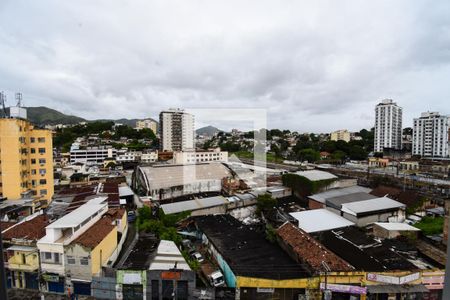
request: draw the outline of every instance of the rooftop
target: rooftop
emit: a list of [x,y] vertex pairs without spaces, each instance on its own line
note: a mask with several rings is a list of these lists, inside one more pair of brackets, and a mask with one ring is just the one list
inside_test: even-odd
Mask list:
[[92,204],[86,203],[73,211],[60,218],[54,222],[47,226],[47,228],[69,228],[76,227],[84,221],[91,217],[96,212],[98,212],[103,209],[108,205],[106,204]]
[[316,181],[332,179],[337,179],[338,177],[328,172],[323,171],[319,170],[308,170],[306,171],[297,171],[295,174],[302,176],[306,178],[311,181]]
[[299,225],[298,227],[308,233],[315,232],[323,231],[333,229],[354,225],[355,224],[342,217],[326,209],[316,209],[310,210],[290,213],[290,215],[298,221]]
[[161,207],[165,214],[170,214],[182,212],[187,211],[193,211],[216,206],[223,205],[228,203],[227,199],[222,196],[217,196],[213,197],[210,197],[191,200],[166,204],[162,204]]
[[363,231],[354,226],[339,229],[326,231],[314,234],[313,236],[334,253],[349,263],[358,270],[369,271],[407,270],[415,270],[418,268],[406,259],[395,252],[387,245],[382,242],[379,242],[370,237]]
[[342,196],[355,193],[368,193],[372,190],[368,188],[355,185],[356,186],[349,186],[351,187],[333,189],[320,193],[308,196],[308,198],[309,198],[322,203],[325,203],[326,199],[328,199],[334,197]]
[[378,197],[364,192],[358,192],[356,193],[355,193],[339,196],[328,198],[326,201],[326,205],[333,208],[340,210],[341,209],[343,204],[373,199]]
[[378,222],[374,223],[374,224],[387,230],[392,231],[419,231],[421,230],[417,228],[406,223],[398,223]]
[[221,180],[222,178],[230,176],[230,172],[222,163],[201,163],[203,164],[187,165],[159,165],[142,167],[138,167],[145,175],[149,183],[151,189],[160,189],[169,188],[175,186],[180,186],[198,181]]
[[285,279],[304,278],[309,276],[309,272],[303,267],[290,258],[278,245],[270,243],[263,235],[250,226],[244,225],[230,215],[210,215],[206,216],[193,217],[200,231],[204,233],[215,248],[221,254],[223,258],[228,264],[236,276],[245,276],[280,280]]
[[152,259],[155,255],[156,251],[159,241],[154,234],[148,233],[140,233],[138,240],[132,250],[128,255],[123,263],[117,266],[117,269],[145,270],[147,270],[151,263]]
[[174,242],[166,240],[161,240],[156,251],[156,256],[152,260],[149,267],[149,270],[169,270],[173,268],[185,270],[191,270],[180,251]]
[[405,207],[405,205],[397,201],[391,199],[387,197],[383,197],[381,198],[376,198],[368,200],[342,204],[342,211],[356,216],[388,210],[403,208]]
[[87,248],[93,249],[116,227],[113,224],[113,220],[108,216],[104,216],[94,224],[86,231],[73,241],[72,244],[79,244]]
[[45,228],[49,224],[49,220],[47,216],[42,214],[35,217],[29,220],[20,223],[14,226],[9,227],[6,231],[2,233],[2,237],[4,240],[19,239],[24,239],[37,241],[38,240],[45,236],[46,232]]
[[298,256],[300,260],[308,264],[313,272],[325,271],[322,262],[326,263],[332,271],[352,271],[354,268],[349,264],[329,250],[306,232],[290,223],[287,222],[277,229],[278,236],[282,239],[284,243],[288,244]]

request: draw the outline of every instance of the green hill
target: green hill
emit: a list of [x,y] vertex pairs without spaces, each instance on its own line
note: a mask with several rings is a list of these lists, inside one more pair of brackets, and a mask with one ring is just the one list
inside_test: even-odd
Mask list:
[[[76,124],[80,122],[87,121],[84,119],[76,116],[68,115],[62,113],[56,110],[41,106],[39,107],[26,107],[27,111],[27,119],[33,123],[39,126],[49,125],[64,124]],[[9,115],[9,108],[7,108],[7,112]]]

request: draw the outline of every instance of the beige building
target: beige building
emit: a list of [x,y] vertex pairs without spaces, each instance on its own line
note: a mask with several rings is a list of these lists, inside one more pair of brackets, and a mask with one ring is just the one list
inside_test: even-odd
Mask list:
[[157,131],[157,122],[151,119],[146,119],[144,120],[138,120],[136,123],[136,129],[139,130],[146,128],[151,129],[156,135]]
[[350,141],[350,133],[348,130],[344,129],[342,130],[338,130],[331,133],[331,138],[329,138],[333,141],[335,141],[342,140],[348,142]]
[[208,162],[228,162],[228,151],[221,151],[219,147],[215,149],[210,151],[178,151],[173,153],[173,163],[182,165],[187,164],[192,164]]
[[46,200],[48,204],[51,200],[54,192],[53,163],[52,132],[44,129],[37,129],[29,122],[23,119],[9,118],[2,118],[0,121],[0,196],[12,200],[32,197],[37,200]]

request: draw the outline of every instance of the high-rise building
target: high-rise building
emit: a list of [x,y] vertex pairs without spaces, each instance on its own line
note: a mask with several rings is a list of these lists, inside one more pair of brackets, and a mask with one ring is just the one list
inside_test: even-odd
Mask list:
[[331,133],[331,137],[329,138],[333,141],[335,141],[342,140],[348,142],[350,141],[350,133],[348,130],[344,129],[342,130],[338,130]]
[[0,196],[13,200],[25,198],[32,198],[38,200],[46,200],[48,204],[51,200],[54,192],[53,163],[52,131],[44,129],[36,129],[31,123],[26,120],[17,118],[0,118]]
[[160,133],[161,145],[160,147],[162,151],[182,151],[195,149],[194,132],[194,116],[180,109],[168,109],[170,110],[160,112]]
[[139,130],[146,128],[151,129],[156,135],[157,131],[157,122],[151,119],[146,119],[144,120],[138,120],[136,123],[136,129]]
[[413,126],[412,155],[419,155],[425,157],[449,157],[449,128],[450,118],[449,116],[441,115],[437,112],[423,112],[420,118],[415,118]]
[[389,99],[385,99],[375,107],[375,121],[374,144],[374,152],[383,152],[384,148],[396,149],[401,150],[402,130],[402,108],[397,105],[393,100]]

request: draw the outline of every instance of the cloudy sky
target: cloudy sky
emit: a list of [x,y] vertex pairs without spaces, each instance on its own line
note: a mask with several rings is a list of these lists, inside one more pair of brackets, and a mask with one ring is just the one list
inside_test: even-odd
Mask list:
[[[240,1],[181,0],[177,1],[124,1],[115,0],[93,1],[0,0],[0,89],[5,91],[11,105],[15,91],[22,91],[26,106],[45,106],[86,118],[132,118],[157,117],[160,110],[171,107],[194,108],[267,108],[268,127],[297,130],[303,132],[324,132],[341,128],[354,130],[372,127],[374,106],[380,99],[391,98],[404,108],[404,126],[411,126],[412,118],[427,110],[450,114],[450,1]],[[233,127],[218,120],[214,125]]]

